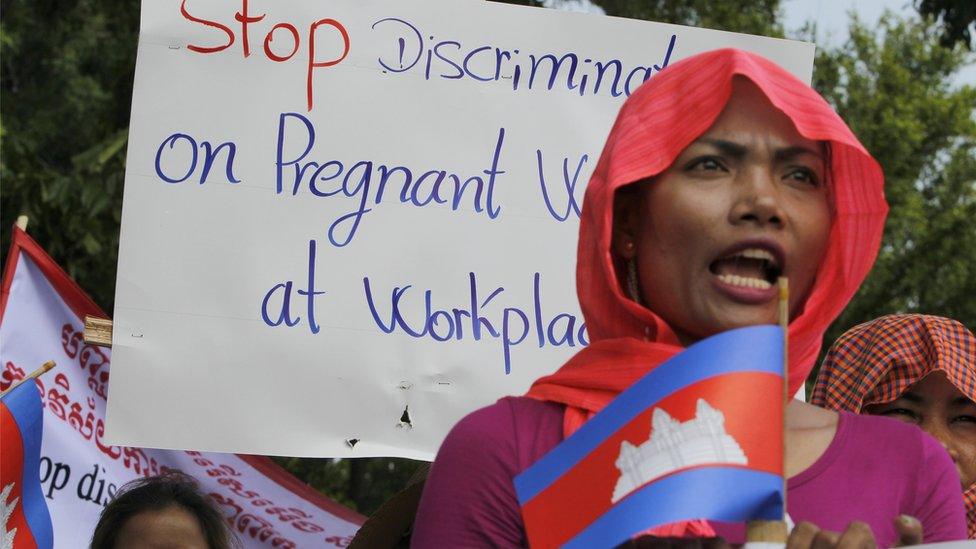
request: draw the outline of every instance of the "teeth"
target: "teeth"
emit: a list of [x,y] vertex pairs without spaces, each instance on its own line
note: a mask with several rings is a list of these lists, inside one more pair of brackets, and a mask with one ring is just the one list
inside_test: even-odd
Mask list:
[[717,276],[721,281],[733,285],[759,289],[767,289],[771,288],[771,284],[765,280],[750,277],[746,277],[735,275],[724,274]]
[[769,251],[757,248],[748,248],[736,254],[736,255],[748,258],[770,261],[768,262],[775,264],[775,258]]

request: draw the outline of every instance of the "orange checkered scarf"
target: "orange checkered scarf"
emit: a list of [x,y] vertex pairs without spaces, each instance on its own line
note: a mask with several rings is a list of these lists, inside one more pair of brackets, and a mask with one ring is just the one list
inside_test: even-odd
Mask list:
[[[812,404],[832,409],[860,413],[866,405],[893,401],[912,385],[935,371],[944,372],[947,378],[958,390],[971,399],[976,400],[976,336],[958,321],[941,317],[916,314],[902,314],[885,316],[857,326],[847,332],[832,345],[821,367],[811,399]],[[969,538],[976,539],[976,484],[963,492],[966,505]]]

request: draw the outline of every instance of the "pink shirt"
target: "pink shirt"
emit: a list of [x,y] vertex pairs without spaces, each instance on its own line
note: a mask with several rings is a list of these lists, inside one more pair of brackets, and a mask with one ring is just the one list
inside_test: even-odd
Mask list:
[[[901,513],[917,517],[923,524],[926,542],[965,539],[967,534],[959,476],[951,459],[939,443],[914,426],[888,418],[841,413],[837,433],[827,450],[811,467],[788,480],[788,511],[795,522],[807,520],[826,530],[842,531],[850,521],[859,520],[870,525],[880,547],[889,547],[898,540],[892,521]],[[562,440],[563,406],[521,397],[507,397],[460,420],[442,444],[427,480],[411,540],[414,547],[440,547],[523,546],[527,544],[512,479]],[[743,525],[712,523],[718,533],[731,542],[743,542]]]

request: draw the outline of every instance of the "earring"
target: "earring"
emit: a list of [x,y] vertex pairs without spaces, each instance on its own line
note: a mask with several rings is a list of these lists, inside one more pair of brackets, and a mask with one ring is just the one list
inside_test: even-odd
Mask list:
[[[635,302],[642,305],[640,294],[636,261],[633,258],[628,260],[627,265],[627,285],[629,297]],[[627,243],[632,246],[632,243]]]
[[635,248],[635,245],[633,241],[628,241],[624,243],[624,250],[629,254],[633,252]]

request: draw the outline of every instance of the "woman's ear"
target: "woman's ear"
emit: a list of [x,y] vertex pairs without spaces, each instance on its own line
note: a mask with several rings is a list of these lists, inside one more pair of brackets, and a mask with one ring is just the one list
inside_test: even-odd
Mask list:
[[621,188],[616,191],[614,199],[611,250],[614,255],[625,260],[631,260],[636,256],[637,244],[637,236],[639,227],[641,207],[640,192],[640,183],[635,183]]

